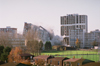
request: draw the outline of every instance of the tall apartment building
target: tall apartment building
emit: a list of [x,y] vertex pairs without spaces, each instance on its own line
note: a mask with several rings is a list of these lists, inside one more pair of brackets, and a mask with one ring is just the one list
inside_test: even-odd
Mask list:
[[7,28],[0,28],[0,35],[4,35],[5,34],[12,38],[17,38],[17,28],[5,27]]
[[83,15],[73,14],[68,14],[65,16],[61,16],[61,36],[63,36],[63,40],[64,44],[70,45],[71,46],[75,46],[75,42],[77,38],[78,39],[81,41],[81,47],[84,47],[84,34],[88,31],[87,20],[87,15]]
[[17,34],[17,28],[5,27],[7,28],[0,28],[0,45],[2,45],[6,47],[7,46],[15,47],[20,46],[21,47],[25,47],[25,40],[23,36],[22,38],[22,35]]

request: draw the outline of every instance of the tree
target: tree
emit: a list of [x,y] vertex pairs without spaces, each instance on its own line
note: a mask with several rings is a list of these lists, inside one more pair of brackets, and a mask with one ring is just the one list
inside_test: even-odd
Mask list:
[[4,54],[5,53],[8,53],[9,56],[9,52],[11,51],[11,48],[10,47],[7,47],[3,49]]
[[75,42],[78,49],[79,49],[80,45],[79,39],[76,39],[76,42]]
[[30,60],[27,59],[27,60],[21,58],[20,54],[22,54],[22,49],[20,47],[16,47],[11,50],[9,55],[8,56],[8,62],[14,62],[14,61],[18,63],[20,63],[29,64],[30,66]]
[[1,56],[1,61],[7,61],[8,57],[7,59],[8,53],[2,53]]
[[1,58],[0,56],[1,61],[7,61],[9,53],[11,50],[11,48],[9,47],[4,48],[4,46],[1,46],[0,49],[2,49]]
[[3,52],[4,46],[0,46],[0,56]]
[[0,58],[1,60],[1,55],[3,52],[4,46],[0,46]]
[[25,36],[25,37],[27,40],[27,46],[26,44],[28,53],[29,51],[35,55],[38,56],[36,55],[40,54],[40,49],[42,45],[40,43],[39,45],[38,39],[39,41],[38,37],[37,32],[31,29],[29,30],[28,31]]
[[8,62],[13,62],[13,61],[17,62],[21,62],[22,59],[21,58],[20,54],[22,53],[22,49],[20,47],[17,47],[13,48],[8,56]]
[[73,56],[73,59],[75,59],[75,56]]
[[43,42],[41,40],[39,43],[40,50],[42,50],[43,46]]
[[43,42],[41,40],[38,44],[38,50],[39,56],[41,53],[41,51],[43,47]]
[[93,48],[95,46],[97,46],[97,42],[95,41],[93,41],[92,44]]
[[50,40],[49,42],[48,40],[45,44],[45,50],[51,50],[52,48]]
[[13,37],[9,36],[9,32],[5,32],[1,31],[0,34],[0,45],[3,45],[4,47],[8,46],[11,47],[12,45],[11,44],[11,40],[9,40]]
[[30,40],[32,41],[28,41],[27,44],[27,50],[31,52],[35,55],[37,56],[39,53],[39,51],[40,47],[39,49],[39,44],[37,40]]

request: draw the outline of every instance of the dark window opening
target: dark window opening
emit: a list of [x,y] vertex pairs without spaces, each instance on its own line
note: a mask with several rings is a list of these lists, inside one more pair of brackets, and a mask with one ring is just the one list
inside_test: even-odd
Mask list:
[[58,62],[58,66],[60,64],[59,60]]

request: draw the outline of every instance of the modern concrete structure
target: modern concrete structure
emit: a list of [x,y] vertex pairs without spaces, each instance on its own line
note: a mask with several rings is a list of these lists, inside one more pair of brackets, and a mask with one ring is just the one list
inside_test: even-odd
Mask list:
[[70,30],[70,34],[69,37],[70,35],[69,40],[70,46],[76,47],[74,46],[76,46],[75,41],[76,43],[76,39],[79,39],[80,45],[81,48],[85,47],[85,42],[84,44],[85,40],[84,41],[85,37],[85,34],[84,36],[85,32],[83,29],[77,29],[75,30]]
[[87,15],[83,15],[73,14],[68,14],[65,16],[61,16],[61,36],[63,36],[64,41],[63,39],[64,44],[71,45],[71,46],[75,46],[75,42],[77,38],[78,39],[81,41],[81,47],[84,47],[84,34],[87,33],[88,29],[88,25],[87,22],[88,24],[87,19]]
[[94,41],[96,42],[99,47],[100,45],[100,31],[98,30],[94,30],[96,31],[92,31],[89,33],[85,33],[85,43],[86,45],[84,46],[92,48],[94,46],[92,45]]

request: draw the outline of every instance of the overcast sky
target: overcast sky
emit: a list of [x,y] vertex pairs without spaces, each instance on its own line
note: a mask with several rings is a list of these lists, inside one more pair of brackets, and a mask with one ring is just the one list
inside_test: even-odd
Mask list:
[[60,35],[60,16],[65,16],[67,14],[72,14],[76,13],[80,15],[87,15],[88,17],[88,32],[92,31],[96,29],[99,29],[100,31],[100,0],[0,0],[0,28],[5,28],[6,26],[10,26],[16,28],[18,28],[18,32],[23,32],[24,22],[32,23],[33,24],[40,25],[46,28],[50,28],[54,30],[55,35]]

